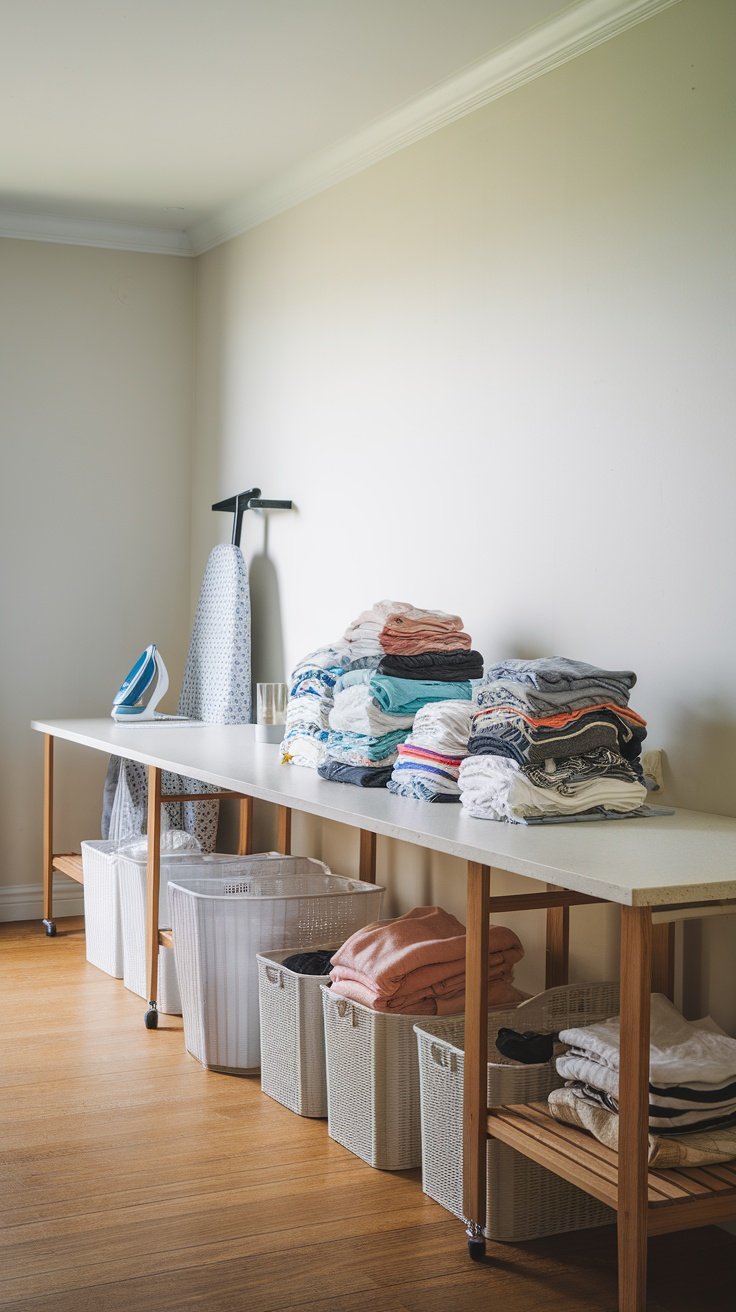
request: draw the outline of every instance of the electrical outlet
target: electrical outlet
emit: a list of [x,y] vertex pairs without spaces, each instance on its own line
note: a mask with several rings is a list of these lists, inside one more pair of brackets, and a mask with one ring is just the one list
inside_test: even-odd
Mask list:
[[663,788],[663,753],[661,749],[643,751],[641,759],[641,763],[644,774],[652,778],[659,789]]

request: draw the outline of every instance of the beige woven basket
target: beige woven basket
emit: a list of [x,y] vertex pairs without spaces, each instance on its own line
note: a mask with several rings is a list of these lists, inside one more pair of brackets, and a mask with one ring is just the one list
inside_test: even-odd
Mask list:
[[322,1118],[328,1115],[323,1012],[320,987],[325,984],[325,976],[298,974],[282,964],[296,950],[292,948],[282,951],[257,954],[260,1017],[261,1085],[262,1091],[300,1116]]
[[[418,1059],[414,1027],[420,1021],[435,1024],[433,1017],[381,1013],[339,996],[322,985],[324,1016],[328,1106],[328,1131],[331,1137],[373,1167],[385,1170],[399,1170],[420,1166],[422,1157]],[[443,1020],[443,1032],[450,1033],[462,1024],[462,1017]]]
[[[490,1139],[487,1150],[487,1204],[485,1234],[491,1240],[513,1242],[612,1223],[616,1214],[596,1200],[507,1146]],[[462,1125],[463,1117],[464,1021],[459,1025],[432,1020],[430,1028],[421,1021],[415,1025],[419,1054],[423,1191],[457,1217],[463,1217]],[[546,1099],[550,1091],[562,1084],[552,1061],[538,1065],[518,1065],[507,1060],[496,1050],[495,1039],[502,1026],[517,1030],[556,1031],[574,1025],[589,1024],[618,1013],[620,987],[615,983],[586,985],[570,985],[548,990],[512,1010],[490,1012],[488,1030],[489,1055],[487,1088],[489,1107]]]

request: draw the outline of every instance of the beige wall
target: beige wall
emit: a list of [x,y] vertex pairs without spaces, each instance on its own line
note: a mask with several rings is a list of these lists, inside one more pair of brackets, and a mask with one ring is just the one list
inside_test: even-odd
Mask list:
[[[687,1],[199,260],[197,412],[194,461],[193,588],[220,529],[206,509],[211,501],[257,482],[268,496],[294,498],[297,513],[271,518],[266,555],[263,523],[248,516],[245,544],[260,591],[254,599],[255,675],[278,679],[302,653],[339,634],[355,612],[386,595],[461,612],[485,658],[557,652],[639,672],[632,704],[651,721],[650,743],[666,751],[666,798],[680,805],[735,815],[736,704],[733,669],[736,629],[730,572],[736,554],[733,333],[736,7],[727,0]],[[452,863],[385,844],[380,855],[396,908],[434,899],[462,912],[463,869]],[[724,1022],[736,1024],[735,954],[714,934],[714,951],[691,987],[690,1010],[707,1003]],[[575,915],[574,972],[608,974],[616,968],[616,926],[593,910]],[[301,821],[296,840],[347,865],[356,856],[342,831]],[[535,923],[521,983],[540,986],[540,923]]]
[[[194,262],[173,258],[0,240],[0,429],[2,444],[0,495],[0,703],[2,783],[0,790],[0,919],[40,915],[42,738],[29,730],[31,717],[106,715],[123,675],[147,642],[158,641],[178,688],[189,634],[190,443],[192,423]],[[57,849],[68,850],[82,838],[99,836],[103,757],[59,744]],[[62,894],[57,911],[73,906]],[[63,880],[66,895],[76,888]]]

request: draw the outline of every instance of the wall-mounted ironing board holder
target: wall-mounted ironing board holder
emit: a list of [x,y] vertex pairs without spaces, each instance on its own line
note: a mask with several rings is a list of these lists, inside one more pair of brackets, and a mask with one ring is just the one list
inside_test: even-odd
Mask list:
[[234,496],[212,505],[211,510],[216,511],[225,511],[233,514],[233,524],[231,540],[232,545],[241,546],[242,523],[245,512],[250,509],[293,509],[293,502],[289,500],[262,499],[260,488],[255,487]]

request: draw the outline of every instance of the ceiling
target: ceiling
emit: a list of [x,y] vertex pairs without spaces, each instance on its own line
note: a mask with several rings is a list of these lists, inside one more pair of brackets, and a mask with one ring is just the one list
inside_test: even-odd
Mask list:
[[592,45],[674,0],[397,0],[62,0],[0,0],[0,234],[97,243],[195,253],[324,187],[501,93],[515,66],[537,74],[562,61],[563,54],[587,30]]

